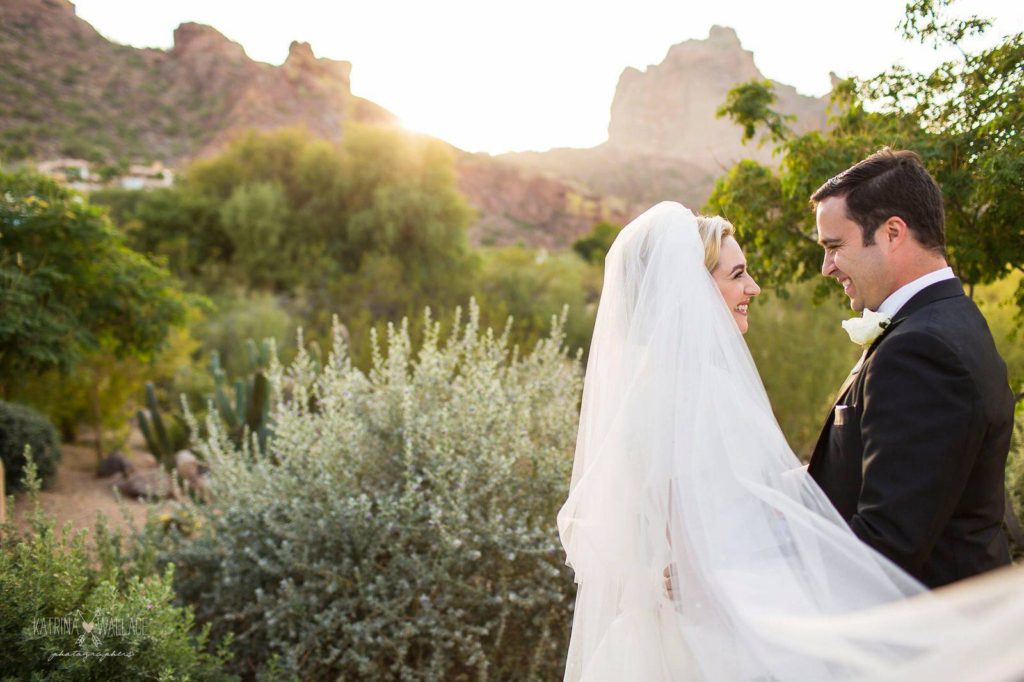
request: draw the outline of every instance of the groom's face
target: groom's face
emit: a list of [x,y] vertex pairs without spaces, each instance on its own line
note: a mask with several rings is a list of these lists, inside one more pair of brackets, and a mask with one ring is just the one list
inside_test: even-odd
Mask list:
[[829,197],[819,203],[816,210],[818,241],[825,251],[824,259],[821,271],[824,276],[834,278],[840,283],[850,300],[852,309],[859,312],[866,308],[875,311],[888,294],[888,262],[885,254],[876,242],[865,247],[861,227],[855,222],[849,219],[846,212],[846,201],[844,197]]

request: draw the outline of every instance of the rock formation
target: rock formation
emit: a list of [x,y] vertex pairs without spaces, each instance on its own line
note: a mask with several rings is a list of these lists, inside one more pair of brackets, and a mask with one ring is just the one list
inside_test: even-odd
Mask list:
[[[706,40],[690,40],[671,47],[663,61],[642,71],[627,67],[621,74],[612,105],[608,142],[608,147],[640,155],[655,155],[683,159],[704,166],[727,166],[743,158],[753,158],[766,162],[770,161],[770,149],[742,143],[740,128],[730,120],[716,117],[716,110],[723,104],[730,89],[740,83],[766,79],[754,64],[753,52],[743,49],[734,29],[714,25]],[[825,100],[798,94],[793,87],[774,82],[778,111],[797,117],[792,127],[798,132],[824,128],[825,122]]]
[[74,155],[98,160],[162,161],[173,166],[193,157],[213,153],[240,130],[302,126],[327,139],[339,139],[344,121],[393,124],[397,119],[382,107],[353,95],[350,86],[351,63],[315,57],[308,43],[292,42],[286,63],[277,67],[250,59],[242,47],[211,27],[188,22],[176,28],[171,50],[138,49],[110,42],[75,14],[74,6],[66,0],[0,0],[0,131],[0,150],[4,156],[46,158]]
[[[629,207],[626,212],[632,217],[659,200],[674,199],[698,210],[708,198],[715,179],[740,159],[749,158],[768,164],[774,163],[769,145],[760,147],[754,142],[742,144],[740,127],[729,120],[716,118],[716,110],[724,103],[729,90],[740,83],[766,79],[757,68],[751,52],[743,48],[733,28],[713,26],[706,40],[689,40],[671,47],[663,61],[642,71],[627,67],[620,76],[611,108],[608,141],[590,149],[556,149],[545,152],[529,152],[504,155],[504,159],[524,169],[542,172],[578,183],[584,191],[620,198]],[[826,127],[826,99],[800,95],[793,87],[773,81],[779,111],[797,117],[789,125],[796,133]]]

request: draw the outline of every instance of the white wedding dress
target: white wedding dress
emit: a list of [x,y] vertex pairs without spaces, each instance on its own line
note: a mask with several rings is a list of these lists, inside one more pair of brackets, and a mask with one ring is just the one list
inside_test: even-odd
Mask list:
[[[1024,681],[1024,573],[1011,568],[932,593],[854,535],[786,444],[740,331],[703,262],[704,254],[693,214],[677,203],[663,202],[624,227],[607,256],[604,283],[587,370],[570,494],[558,516],[559,532],[578,586],[565,680],[851,681],[855,680]],[[661,572],[672,563],[674,601],[666,596]]]

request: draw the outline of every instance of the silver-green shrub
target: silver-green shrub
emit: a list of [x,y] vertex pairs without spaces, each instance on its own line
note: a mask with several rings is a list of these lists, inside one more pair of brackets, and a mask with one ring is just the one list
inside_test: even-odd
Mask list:
[[199,621],[212,624],[214,637],[234,632],[237,672],[266,676],[269,666],[302,679],[559,679],[571,620],[574,586],[556,533],[555,516],[568,487],[582,378],[578,356],[570,357],[564,346],[563,318],[553,321],[551,334],[524,357],[507,345],[507,335],[479,329],[479,310],[471,301],[466,322],[457,315],[447,335],[428,313],[424,337],[415,350],[406,323],[388,328],[385,349],[373,338],[373,368],[365,374],[352,366],[336,319],[332,354],[321,370],[302,350],[287,368],[271,360],[272,434],[263,452],[251,438],[238,450],[215,415],[207,421],[207,435],[194,444],[211,466],[213,505],[197,508],[203,530],[193,539],[180,538],[165,558],[175,562],[178,594],[195,607]]

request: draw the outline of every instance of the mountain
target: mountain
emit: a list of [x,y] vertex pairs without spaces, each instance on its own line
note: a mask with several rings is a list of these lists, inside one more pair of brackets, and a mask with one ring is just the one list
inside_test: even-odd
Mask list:
[[[576,181],[593,193],[618,196],[628,203],[632,214],[661,199],[676,199],[693,208],[699,208],[709,195],[715,179],[740,159],[748,158],[772,165],[771,149],[741,142],[741,128],[729,120],[716,118],[716,110],[724,103],[729,90],[739,83],[766,79],[754,63],[753,53],[743,48],[733,28],[713,26],[706,40],[689,40],[671,47],[663,61],[642,71],[627,67],[619,78],[611,108],[607,142],[590,149],[557,149],[546,152],[513,153],[501,157],[517,166]],[[790,86],[773,81],[779,111],[796,117],[790,125],[797,133],[826,127],[826,99],[803,96]]]
[[112,43],[76,15],[74,6],[66,0],[0,0],[0,151],[4,156],[46,158],[69,156],[98,160],[159,160],[169,164],[215,151],[238,130],[251,127],[267,129],[288,125],[301,125],[326,138],[338,138],[344,120],[389,124],[397,120],[388,110],[350,93],[351,63],[315,58],[308,44],[292,42],[286,62],[280,68],[249,59],[241,46],[210,27],[192,23],[182,24],[175,32],[171,50],[139,49]]

